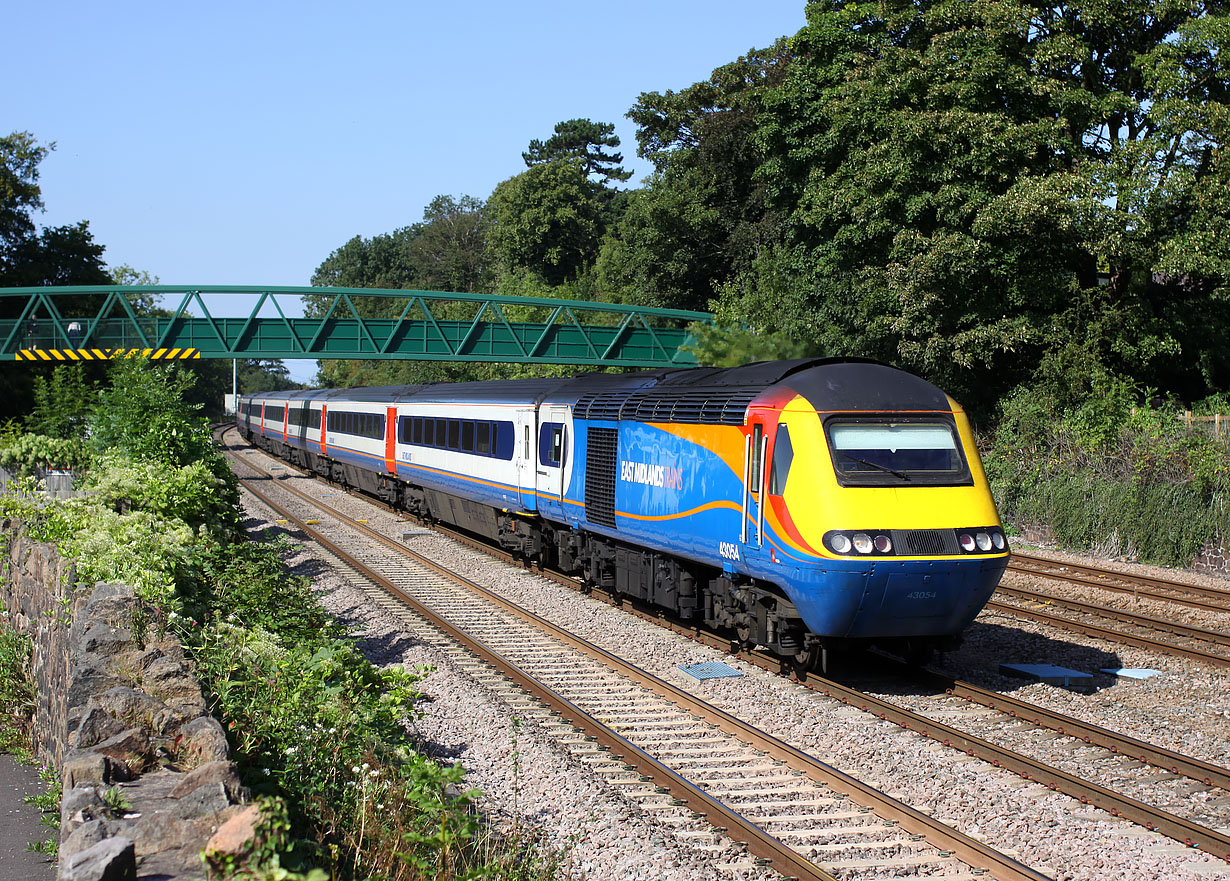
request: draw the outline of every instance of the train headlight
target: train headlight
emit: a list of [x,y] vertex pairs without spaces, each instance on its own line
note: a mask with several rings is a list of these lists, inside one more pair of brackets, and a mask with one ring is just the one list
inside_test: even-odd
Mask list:
[[865,533],[858,533],[853,536],[853,546],[860,554],[870,554],[873,548],[873,543],[871,537]]
[[978,549],[985,552],[991,550],[992,542],[990,535],[986,532],[978,532],[975,537],[976,542]]
[[967,552],[971,552],[975,550],[976,545],[974,537],[967,533],[962,533],[958,535],[958,540],[963,551]]
[[1006,546],[1006,540],[1002,532],[994,532],[991,537],[994,547],[998,550],[1004,550]]
[[892,542],[889,536],[881,534],[876,536],[874,540],[874,546],[876,551],[881,554],[886,554],[891,552],[892,548]]
[[833,551],[840,554],[844,554],[849,553],[852,547],[850,539],[844,535],[839,533],[833,535],[830,540],[830,544]]

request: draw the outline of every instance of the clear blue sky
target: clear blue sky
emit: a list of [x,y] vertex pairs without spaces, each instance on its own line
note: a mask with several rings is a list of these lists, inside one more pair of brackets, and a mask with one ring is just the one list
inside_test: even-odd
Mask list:
[[[740,56],[804,25],[804,0],[667,0],[619,3],[527,2],[206,3],[54,2],[6,4],[3,16],[9,85],[0,101],[0,127],[58,145],[41,166],[45,226],[86,220],[108,263],[146,270],[166,284],[233,285],[306,285],[321,260],[352,236],[382,234],[421,219],[423,207],[437,194],[488,196],[497,183],[525,169],[520,155],[532,138],[546,138],[561,119],[582,118],[614,123],[634,185],[650,168],[635,156],[635,129],[624,116],[641,92],[684,88]],[[306,379],[312,371],[296,365],[295,375]]]

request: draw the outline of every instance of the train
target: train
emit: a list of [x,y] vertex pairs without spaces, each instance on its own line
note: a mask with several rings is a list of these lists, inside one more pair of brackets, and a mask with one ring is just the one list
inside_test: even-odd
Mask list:
[[915,659],[954,648],[997,586],[1011,554],[964,411],[952,398],[925,379],[874,360],[847,358],[764,362],[729,368],[695,368],[587,374],[564,378],[272,392],[239,397],[236,424],[250,441],[287,461],[416,516],[482,536],[524,560],[556,568],[615,595],[649,603],[684,621],[703,622],[741,645],[764,647],[800,669],[826,669],[834,657],[872,647]]

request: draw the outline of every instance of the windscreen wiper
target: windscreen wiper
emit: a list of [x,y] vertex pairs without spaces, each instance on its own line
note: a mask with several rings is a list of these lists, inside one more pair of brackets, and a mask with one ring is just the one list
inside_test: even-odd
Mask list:
[[869,467],[892,475],[907,482],[912,479],[904,473],[883,465],[857,457],[845,452],[839,453],[846,458]]

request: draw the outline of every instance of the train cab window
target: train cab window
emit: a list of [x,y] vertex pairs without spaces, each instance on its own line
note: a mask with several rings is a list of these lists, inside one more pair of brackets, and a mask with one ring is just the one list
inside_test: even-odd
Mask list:
[[476,451],[480,454],[490,454],[491,450],[491,423],[483,422],[478,422],[476,428]]
[[768,492],[773,495],[782,495],[784,492],[793,455],[793,451],[789,431],[786,425],[779,425],[775,437]]
[[909,484],[940,485],[970,485],[972,478],[951,421],[937,418],[899,419],[885,418],[831,419],[825,425],[831,453],[839,481],[844,485],[884,486]]
[[763,444],[763,426],[757,423],[753,428],[751,448],[750,486],[749,487],[753,493],[758,493],[762,486],[762,470],[763,464],[761,460]]

